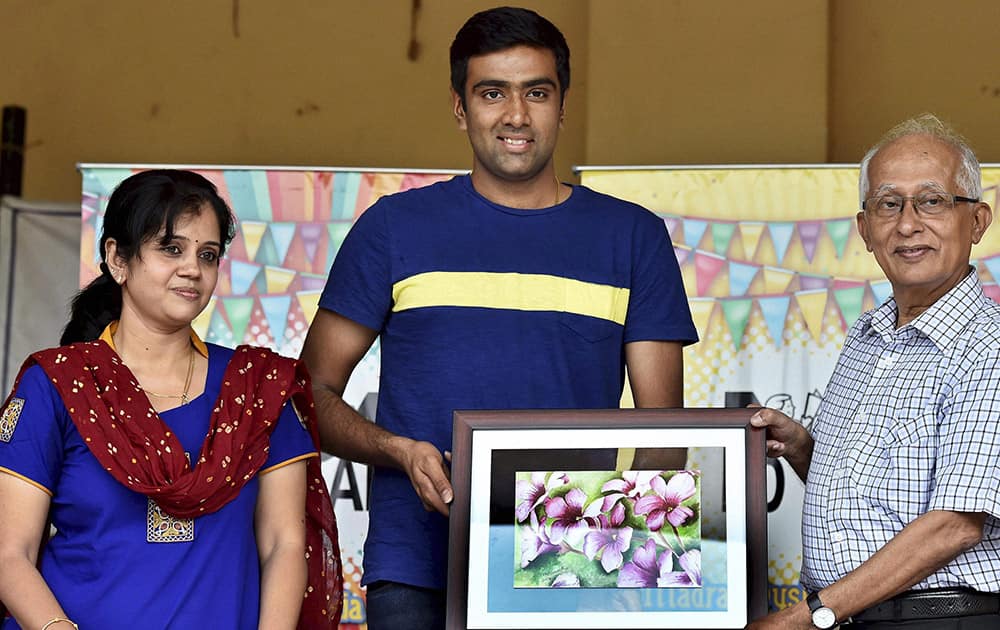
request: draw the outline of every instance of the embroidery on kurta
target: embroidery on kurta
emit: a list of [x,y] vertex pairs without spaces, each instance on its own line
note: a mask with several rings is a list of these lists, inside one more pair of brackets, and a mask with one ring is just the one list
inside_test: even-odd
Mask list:
[[12,398],[0,417],[0,441],[6,442],[10,442],[19,420],[19,418],[23,409],[25,400],[20,398]]
[[[189,542],[194,541],[194,518],[176,518],[164,512],[152,498],[148,498],[147,511],[147,542],[154,543],[166,543]],[[190,454],[185,451],[185,455],[190,463]]]

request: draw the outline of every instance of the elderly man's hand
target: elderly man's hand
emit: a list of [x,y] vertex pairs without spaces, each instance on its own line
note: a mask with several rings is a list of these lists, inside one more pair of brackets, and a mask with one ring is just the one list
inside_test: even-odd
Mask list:
[[751,426],[766,429],[766,440],[767,456],[772,457],[784,457],[796,472],[800,478],[804,480],[807,474],[812,455],[813,445],[813,439],[802,425],[782,412],[772,409],[762,407],[751,417]]
[[814,627],[808,609],[803,602],[774,613],[750,623],[745,630],[809,630]]

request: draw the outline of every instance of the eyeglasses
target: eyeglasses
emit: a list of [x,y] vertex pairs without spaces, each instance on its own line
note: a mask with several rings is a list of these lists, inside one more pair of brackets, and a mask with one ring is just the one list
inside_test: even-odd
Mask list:
[[893,219],[902,214],[906,201],[910,200],[917,214],[926,217],[938,216],[952,209],[957,202],[978,203],[980,200],[942,192],[927,192],[914,196],[884,195],[873,196],[867,199],[862,203],[862,209],[879,219]]

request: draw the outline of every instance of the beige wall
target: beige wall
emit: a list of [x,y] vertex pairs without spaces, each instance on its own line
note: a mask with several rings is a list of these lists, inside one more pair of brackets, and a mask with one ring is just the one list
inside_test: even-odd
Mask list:
[[[470,14],[497,2],[423,0],[417,24],[420,57],[409,61],[410,0],[242,0],[236,37],[232,0],[175,0],[155,3],[120,0],[0,0],[0,104],[21,104],[29,109],[24,196],[58,200],[78,199],[77,161],[468,168],[468,146],[449,113],[447,48],[456,30]],[[574,75],[557,163],[565,180],[573,164],[856,162],[865,146],[899,118],[928,109],[938,111],[968,134],[984,160],[1000,161],[1000,135],[993,130],[1000,99],[1000,56],[993,50],[1000,3],[984,0],[943,3],[930,0],[630,0],[524,0],[559,25],[571,44]]]
[[592,164],[675,164],[824,162],[826,141],[827,9],[825,0],[768,0],[711,2],[644,0],[629,2],[592,2],[590,33],[591,58],[588,70],[591,89],[588,113],[586,160]]
[[832,45],[831,102],[831,133],[829,154],[831,161],[857,161],[884,130],[904,118],[926,111],[935,112],[967,136],[981,161],[1000,162],[1000,3],[993,0],[961,0],[946,2],[937,0],[838,0],[831,2]]

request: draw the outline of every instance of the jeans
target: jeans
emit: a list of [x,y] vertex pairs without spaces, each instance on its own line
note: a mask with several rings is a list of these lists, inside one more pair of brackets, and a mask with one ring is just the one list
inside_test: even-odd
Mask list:
[[446,594],[444,590],[424,588],[388,581],[378,581],[368,585],[366,596],[368,630],[444,630],[446,617]]

